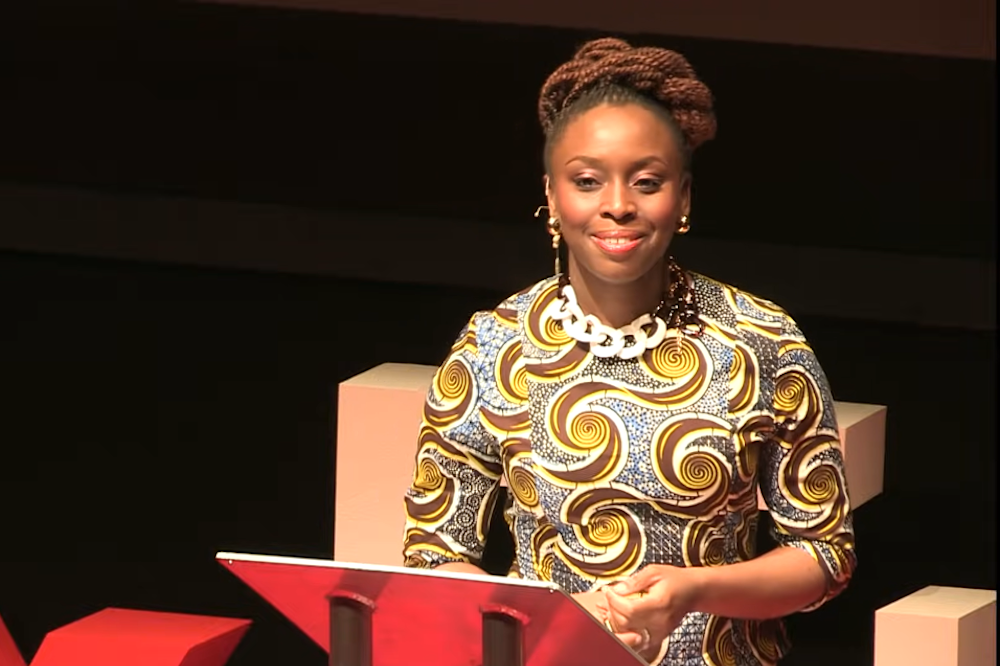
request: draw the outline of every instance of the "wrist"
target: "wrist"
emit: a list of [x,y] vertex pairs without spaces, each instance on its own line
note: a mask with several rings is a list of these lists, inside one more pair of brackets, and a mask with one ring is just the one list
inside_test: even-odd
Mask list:
[[711,596],[711,591],[716,567],[697,566],[684,568],[688,584],[688,593],[685,600],[686,612],[699,612],[703,610],[707,599]]

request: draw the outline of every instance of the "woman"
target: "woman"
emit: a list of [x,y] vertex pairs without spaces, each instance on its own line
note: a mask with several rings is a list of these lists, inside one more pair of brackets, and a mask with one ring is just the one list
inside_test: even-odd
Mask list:
[[[672,240],[690,229],[691,153],[716,133],[711,94],[681,55],[659,48],[633,48],[618,39],[592,41],[552,74],[541,91],[539,113],[546,134],[545,186],[557,273],[471,319],[436,376],[428,396],[412,487],[407,494],[406,565],[476,573],[501,477],[511,489],[505,515],[517,549],[511,575],[556,582],[651,664],[774,664],[788,651],[780,617],[817,607],[844,589],[856,565],[850,508],[831,394],[822,370],[792,318],[773,303],[681,268],[667,253]],[[778,548],[755,558],[758,486],[773,518]],[[567,271],[559,270],[560,242],[567,247]]]

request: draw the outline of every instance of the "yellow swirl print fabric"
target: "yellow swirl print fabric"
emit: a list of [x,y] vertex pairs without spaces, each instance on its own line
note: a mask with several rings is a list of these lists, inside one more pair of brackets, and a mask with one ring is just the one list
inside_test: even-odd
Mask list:
[[[551,315],[558,304],[557,281],[549,278],[515,295],[491,312],[477,313],[460,335],[429,389],[410,490],[405,495],[404,563],[413,567],[432,567],[447,561],[479,561],[501,478],[510,486],[506,518],[516,545],[516,558],[509,575],[555,582],[572,594],[633,574],[645,565],[721,566],[754,558],[758,517],[756,494],[759,486],[774,522],[773,536],[780,545],[804,550],[822,566],[828,581],[826,593],[806,610],[817,607],[843,590],[856,565],[850,506],[830,389],[811,348],[789,316],[772,303],[699,275],[690,274],[706,329],[699,338],[669,333],[661,345],[631,360],[599,358],[567,336]],[[789,648],[781,621],[744,621],[691,613],[671,637],[661,664],[693,666],[761,666],[775,663]]]

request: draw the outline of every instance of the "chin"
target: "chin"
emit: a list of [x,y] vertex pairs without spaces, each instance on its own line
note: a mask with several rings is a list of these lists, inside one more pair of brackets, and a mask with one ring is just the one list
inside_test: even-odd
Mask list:
[[602,282],[611,285],[626,285],[638,281],[649,273],[653,266],[637,266],[633,265],[612,263],[611,265],[601,265],[590,267],[586,267],[587,272]]

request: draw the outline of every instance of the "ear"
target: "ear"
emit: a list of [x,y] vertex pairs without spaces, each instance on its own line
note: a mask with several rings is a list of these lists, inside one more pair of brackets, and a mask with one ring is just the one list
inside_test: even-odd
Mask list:
[[681,214],[689,217],[691,209],[691,198],[692,176],[690,172],[685,172],[681,178],[680,188]]
[[552,191],[550,178],[547,173],[543,178],[545,194],[550,216],[554,217],[558,217],[556,210],[557,210],[554,196]]

